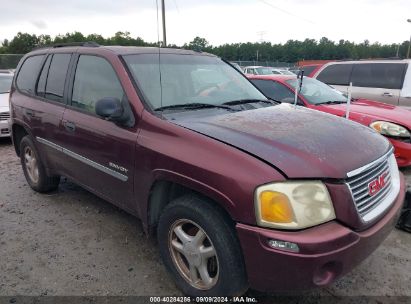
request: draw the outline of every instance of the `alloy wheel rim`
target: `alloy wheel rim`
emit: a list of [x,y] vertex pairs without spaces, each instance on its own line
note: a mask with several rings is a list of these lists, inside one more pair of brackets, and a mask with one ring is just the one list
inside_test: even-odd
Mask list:
[[219,275],[219,265],[217,253],[210,239],[203,229],[197,224],[187,219],[180,219],[172,224],[169,234],[169,248],[173,262],[181,276],[192,286],[197,289],[204,290],[209,290],[217,283]]
[[26,171],[30,179],[33,183],[37,183],[39,179],[39,173],[37,160],[33,151],[30,147],[26,146],[24,152],[24,158]]

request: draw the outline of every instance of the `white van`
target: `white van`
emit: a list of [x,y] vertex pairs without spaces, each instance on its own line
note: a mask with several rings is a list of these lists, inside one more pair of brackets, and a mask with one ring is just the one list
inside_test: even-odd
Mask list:
[[352,93],[353,98],[365,98],[395,105],[411,107],[411,59],[405,60],[368,60],[354,61],[332,62],[326,64],[319,69],[312,77],[330,85],[343,92],[347,92],[350,81],[353,84]]

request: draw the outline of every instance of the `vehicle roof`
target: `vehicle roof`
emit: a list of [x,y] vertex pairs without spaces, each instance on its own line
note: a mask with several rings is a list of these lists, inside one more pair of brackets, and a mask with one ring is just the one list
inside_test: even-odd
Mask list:
[[325,64],[324,65],[324,66],[328,65],[339,64],[352,64],[371,63],[410,63],[411,61],[411,59],[369,59],[365,60],[357,60],[337,61],[329,62]]
[[53,47],[53,46],[36,49],[28,54],[43,53],[47,53],[62,52],[66,51],[75,52],[82,50],[92,51],[96,53],[96,54],[109,51],[118,55],[143,54],[170,54],[191,55],[195,55],[217,57],[217,56],[204,52],[195,51],[182,49],[170,48],[148,47],[126,46],[90,46],[69,45],[65,46],[61,46]]
[[264,66],[245,66],[244,69],[247,68],[261,68]]

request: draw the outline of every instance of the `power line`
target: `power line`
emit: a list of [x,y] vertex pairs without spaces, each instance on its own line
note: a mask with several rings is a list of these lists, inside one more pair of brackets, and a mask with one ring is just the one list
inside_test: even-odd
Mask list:
[[282,8],[274,5],[270,3],[265,0],[257,0],[269,6],[274,9],[282,12],[288,15],[299,18],[299,19],[303,20],[312,24],[316,24],[316,23],[310,20],[303,17],[297,15]]

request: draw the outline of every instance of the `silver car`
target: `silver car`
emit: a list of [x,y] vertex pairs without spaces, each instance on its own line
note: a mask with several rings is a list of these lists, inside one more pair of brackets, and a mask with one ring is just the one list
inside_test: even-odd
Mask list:
[[10,137],[9,121],[10,117],[9,98],[9,94],[13,77],[13,74],[9,73],[0,73],[0,137]]
[[321,67],[312,77],[326,83],[343,92],[346,93],[350,82],[352,82],[352,96],[355,98],[365,98],[395,105],[411,107],[411,60],[363,60],[359,61],[330,62]]

